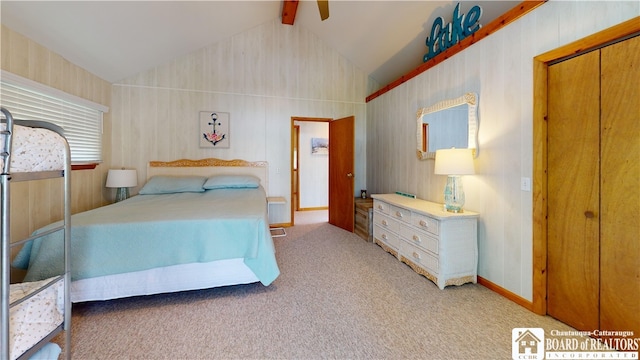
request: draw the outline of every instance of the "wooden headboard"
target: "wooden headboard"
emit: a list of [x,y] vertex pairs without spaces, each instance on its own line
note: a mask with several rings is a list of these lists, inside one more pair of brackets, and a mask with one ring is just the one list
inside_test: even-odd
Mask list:
[[238,159],[230,160],[225,160],[214,158],[207,158],[198,160],[182,159],[168,162],[160,161],[149,161],[147,169],[147,179],[157,175],[171,175],[175,176],[198,175],[204,176],[223,175],[229,175],[233,174],[240,175],[252,175],[259,178],[262,186],[268,194],[268,163],[265,161],[252,162]]

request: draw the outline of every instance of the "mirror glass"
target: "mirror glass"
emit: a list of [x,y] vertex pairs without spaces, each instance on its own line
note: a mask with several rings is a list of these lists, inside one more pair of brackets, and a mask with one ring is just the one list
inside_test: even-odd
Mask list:
[[417,113],[417,158],[422,159],[435,159],[435,150],[450,148],[468,148],[473,149],[474,158],[478,156],[477,135],[477,95],[473,93],[468,93],[458,98],[445,100],[426,108],[419,109]]

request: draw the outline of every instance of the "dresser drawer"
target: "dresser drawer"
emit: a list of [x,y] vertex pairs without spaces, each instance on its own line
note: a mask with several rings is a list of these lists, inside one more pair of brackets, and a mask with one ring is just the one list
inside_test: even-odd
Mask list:
[[391,204],[389,215],[398,220],[407,223],[411,223],[411,212],[410,210],[399,207],[392,205]]
[[388,204],[384,202],[378,200],[374,200],[374,210],[379,212],[383,214],[388,214],[390,213],[391,205]]
[[401,248],[400,250],[401,254],[409,260],[429,271],[434,273],[434,275],[438,274],[439,270],[438,265],[438,258],[421,249],[418,248],[410,244],[406,241],[401,241]]
[[411,217],[411,224],[420,229],[428,232],[435,235],[439,235],[439,223],[436,219],[417,213],[413,213]]
[[410,243],[415,245],[436,255],[438,254],[438,239],[432,236],[425,232],[416,229],[410,226],[401,226],[400,233],[401,237]]
[[374,225],[378,225],[382,228],[387,229],[395,233],[399,233],[400,227],[400,223],[397,221],[387,216],[381,215],[375,215],[374,218]]
[[381,241],[385,243],[389,246],[396,250],[398,250],[400,246],[400,240],[397,234],[388,230],[388,229],[382,227],[378,225],[374,225],[373,234],[374,232],[374,238]]

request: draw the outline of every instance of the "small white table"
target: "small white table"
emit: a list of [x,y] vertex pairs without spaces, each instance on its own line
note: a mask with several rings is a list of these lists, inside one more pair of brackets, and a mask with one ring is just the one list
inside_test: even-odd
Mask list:
[[[267,197],[267,201],[268,209],[267,207],[268,214],[269,216],[269,209],[271,205],[282,205],[286,204],[286,199],[283,197],[277,196],[273,196],[275,197]],[[282,237],[286,236],[286,232],[284,228],[285,227],[273,227],[275,228],[270,228],[271,236],[274,237]]]

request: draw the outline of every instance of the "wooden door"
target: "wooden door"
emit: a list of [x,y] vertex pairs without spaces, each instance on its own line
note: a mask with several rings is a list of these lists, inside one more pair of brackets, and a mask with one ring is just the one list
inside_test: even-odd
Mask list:
[[598,329],[599,287],[599,156],[600,118],[599,51],[593,52],[550,66],[548,72],[548,205],[547,310],[548,314],[580,330]]
[[640,332],[640,222],[637,217],[640,212],[640,89],[640,37],[635,37],[551,66],[548,73],[548,199],[547,310],[548,314],[580,330],[592,330],[596,329]]
[[345,230],[352,232],[354,228],[354,149],[355,136],[354,123],[355,118],[352,116],[335,120],[329,123],[329,201],[328,222]]
[[601,174],[600,277],[600,328],[610,330],[629,330],[640,335],[640,164],[640,36],[601,49],[601,73],[602,83],[601,112]]

